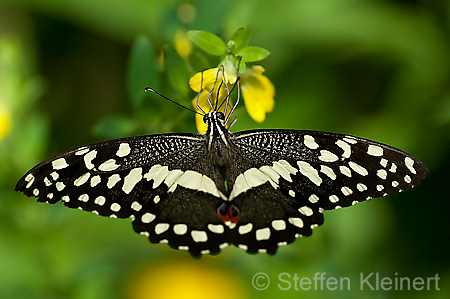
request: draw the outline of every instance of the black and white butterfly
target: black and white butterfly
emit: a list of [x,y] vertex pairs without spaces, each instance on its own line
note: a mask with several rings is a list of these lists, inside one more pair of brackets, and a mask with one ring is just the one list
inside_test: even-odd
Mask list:
[[173,249],[186,250],[192,255],[217,254],[228,245],[234,245],[250,253],[265,252],[273,255],[279,246],[291,243],[298,237],[311,235],[313,228],[323,224],[323,211],[346,207],[372,198],[384,196],[413,188],[424,178],[428,170],[422,162],[401,150],[376,142],[348,135],[314,131],[286,130],[255,130],[232,133],[227,129],[228,117],[211,105],[211,112],[204,113],[204,120],[208,127],[206,134],[167,134],[132,137],[95,143],[60,154],[36,166],[25,174],[15,188],[28,196],[38,197],[38,201],[53,204],[61,200],[67,206],[114,218],[131,218],[135,232],[148,237],[152,243],[168,243]]

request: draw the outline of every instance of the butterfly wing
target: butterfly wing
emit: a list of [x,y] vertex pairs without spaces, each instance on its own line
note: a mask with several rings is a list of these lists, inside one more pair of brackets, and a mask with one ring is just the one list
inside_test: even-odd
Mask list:
[[251,252],[264,251],[275,253],[278,246],[290,243],[297,237],[310,235],[313,228],[323,223],[322,211],[346,207],[376,197],[384,196],[413,188],[424,178],[428,171],[425,165],[414,157],[393,147],[356,137],[340,134],[310,131],[274,130],[242,131],[233,135],[232,142],[234,146],[233,157],[236,161],[235,183],[232,187],[231,199],[241,210],[238,227],[234,230],[232,243]]
[[222,200],[223,190],[217,189],[219,177],[212,166],[205,162],[205,142],[203,136],[191,134],[164,134],[158,135],[125,138],[92,144],[69,151],[52,158],[36,166],[23,176],[16,185],[16,189],[30,196],[38,197],[38,201],[52,203],[63,201],[66,206],[96,213],[105,216],[123,218],[132,218],[135,231],[148,237],[152,243],[167,243],[173,248],[187,250],[196,257],[202,253],[217,253],[226,245],[226,234],[215,211]]

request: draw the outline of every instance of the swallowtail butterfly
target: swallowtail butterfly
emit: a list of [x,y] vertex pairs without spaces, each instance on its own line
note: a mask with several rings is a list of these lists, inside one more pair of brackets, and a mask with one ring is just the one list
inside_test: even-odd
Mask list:
[[228,245],[234,245],[250,253],[265,252],[273,255],[279,246],[291,243],[298,237],[311,235],[313,228],[323,224],[323,211],[347,207],[372,198],[384,196],[413,188],[424,178],[428,171],[425,165],[416,158],[398,149],[380,143],[348,135],[325,132],[292,130],[254,130],[231,133],[227,127],[229,117],[211,105],[211,111],[203,114],[208,128],[206,134],[164,134],[124,138],[91,144],[68,151],[39,164],[26,173],[16,185],[16,189],[28,196],[38,197],[38,201],[52,204],[62,201],[66,206],[113,218],[131,218],[134,231],[148,237],[152,243],[166,243],[175,249],[189,251],[190,255],[217,254]]

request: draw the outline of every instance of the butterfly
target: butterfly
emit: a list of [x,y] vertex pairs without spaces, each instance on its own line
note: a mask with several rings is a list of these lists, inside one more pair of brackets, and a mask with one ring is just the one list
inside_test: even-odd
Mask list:
[[251,253],[264,252],[274,255],[279,247],[293,242],[296,238],[311,235],[314,228],[324,223],[323,211],[351,206],[363,201],[407,190],[417,186],[427,173],[427,167],[415,157],[388,145],[349,135],[326,132],[299,130],[252,130],[233,133],[229,130],[230,113],[219,112],[218,106],[211,104],[210,112],[202,112],[207,128],[206,134],[162,134],[124,138],[94,143],[65,152],[40,163],[25,174],[16,185],[16,190],[38,198],[38,201],[52,204],[62,201],[65,206],[113,218],[131,218],[133,227],[136,232],[149,238],[152,243],[166,243],[174,249],[187,250],[194,258],[205,254],[217,254],[227,246],[234,245]]

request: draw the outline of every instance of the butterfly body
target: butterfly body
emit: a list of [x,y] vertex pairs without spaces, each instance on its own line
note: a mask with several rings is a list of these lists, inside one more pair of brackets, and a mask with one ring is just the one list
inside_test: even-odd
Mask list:
[[55,203],[62,200],[67,207],[89,211],[105,216],[132,219],[134,231],[148,237],[152,243],[168,243],[172,248],[189,251],[193,256],[216,254],[229,245],[234,245],[251,253],[262,252],[274,254],[279,246],[289,244],[299,237],[311,235],[313,228],[323,224],[323,211],[350,206],[365,200],[407,190],[417,185],[427,172],[425,165],[414,157],[395,148],[375,142],[347,135],[323,132],[287,130],[256,130],[231,133],[226,127],[225,117],[222,113],[213,111],[205,115],[204,120],[208,127],[206,134],[165,134],[125,138],[96,143],[63,153],[36,166],[21,178],[15,189],[44,202]]

